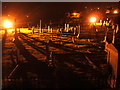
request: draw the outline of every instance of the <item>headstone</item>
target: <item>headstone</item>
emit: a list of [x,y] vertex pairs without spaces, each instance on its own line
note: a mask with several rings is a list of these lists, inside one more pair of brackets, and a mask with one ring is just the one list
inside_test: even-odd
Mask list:
[[42,29],[42,32],[44,32],[44,29]]
[[69,24],[67,24],[67,32],[69,32]]
[[42,33],[41,23],[41,19],[40,22],[40,33]]
[[72,42],[75,43],[75,39],[76,38],[72,37]]
[[81,29],[79,24],[78,29],[78,33],[77,38],[80,38],[80,29]]
[[116,30],[113,31],[113,37],[112,42],[114,45],[115,39],[115,32]]
[[78,34],[82,33],[81,32],[80,30],[81,30],[80,24],[78,27]]
[[48,26],[48,32],[52,31],[50,30],[50,26]]
[[51,30],[50,28],[52,34],[53,30],[51,27]]
[[106,47],[108,54],[107,58],[108,56],[107,62],[111,64],[113,70],[113,74],[109,82],[110,82],[110,86],[113,88],[117,87],[116,86],[117,73],[118,69],[118,51],[114,46],[113,44],[108,44]]
[[67,28],[67,24],[65,22],[65,32]]
[[116,30],[116,34],[118,32],[119,28],[118,23],[117,25]]
[[32,34],[34,34],[34,28],[36,27],[32,26]]
[[107,38],[107,33],[109,29],[107,27],[107,31],[106,29],[105,34],[103,42],[106,42]]
[[74,27],[74,35],[77,35],[77,29],[78,28]]

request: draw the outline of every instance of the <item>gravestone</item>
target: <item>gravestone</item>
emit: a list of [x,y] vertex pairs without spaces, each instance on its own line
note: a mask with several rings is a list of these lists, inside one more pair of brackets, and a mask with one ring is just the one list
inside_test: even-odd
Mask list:
[[117,73],[118,69],[118,51],[113,44],[108,44],[106,47],[108,53],[108,57],[107,62],[111,64],[113,70],[111,79],[110,80],[110,86],[113,88],[117,87],[116,86],[117,75],[118,71]]

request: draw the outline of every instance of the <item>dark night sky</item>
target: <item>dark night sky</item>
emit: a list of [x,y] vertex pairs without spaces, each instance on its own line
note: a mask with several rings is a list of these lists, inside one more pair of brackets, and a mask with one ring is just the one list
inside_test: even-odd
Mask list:
[[100,7],[102,11],[106,9],[106,8],[111,6],[113,7],[117,7],[117,3],[112,3],[114,2],[110,3],[111,2],[107,3],[103,2],[105,3],[98,2],[100,3],[96,2],[96,3],[91,2],[93,3],[87,2],[62,2],[64,3],[60,2],[25,2],[27,3],[23,2],[3,2],[2,5],[3,16],[5,16],[9,14],[11,18],[12,17],[16,17],[18,21],[23,22],[26,20],[26,15],[30,16],[29,17],[28,20],[34,22],[39,23],[39,21],[40,19],[44,21],[45,22],[52,20],[53,21],[59,21],[65,17],[66,17],[66,13],[76,11],[81,12],[85,10],[85,6],[89,7],[88,8],[88,9],[98,7]]

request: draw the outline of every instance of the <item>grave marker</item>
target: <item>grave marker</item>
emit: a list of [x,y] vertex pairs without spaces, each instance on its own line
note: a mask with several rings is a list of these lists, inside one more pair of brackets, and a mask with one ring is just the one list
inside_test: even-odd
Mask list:
[[110,80],[109,79],[110,85],[113,89],[114,88],[116,87],[117,74],[118,72],[117,73],[118,69],[118,50],[112,45],[114,44],[108,44],[106,47],[108,54],[107,58],[107,62],[111,64],[113,70],[112,74],[113,74]]

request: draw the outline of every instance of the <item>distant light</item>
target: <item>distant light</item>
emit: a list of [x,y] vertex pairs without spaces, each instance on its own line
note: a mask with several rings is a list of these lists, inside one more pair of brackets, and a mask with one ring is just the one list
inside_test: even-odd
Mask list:
[[94,23],[95,21],[96,23],[96,17],[91,17],[90,20],[90,22]]
[[102,23],[102,20],[100,20],[100,23]]
[[71,17],[78,18],[80,17],[80,13],[77,13],[76,12],[72,13],[73,16]]
[[114,10],[113,14],[114,12],[114,14],[118,14],[118,10]]
[[28,18],[30,16],[27,15],[26,17]]
[[88,6],[84,7],[87,8],[87,7]]
[[96,8],[99,9],[101,8]]
[[99,26],[103,24],[101,23],[97,23],[94,25],[98,25]]
[[11,28],[13,24],[11,24],[13,23],[7,20],[5,20],[4,23],[4,27],[7,28]]
[[106,23],[106,21],[103,22]]
[[106,13],[110,13],[110,10],[107,10]]
[[78,13],[73,13],[74,16],[78,15],[76,14]]

